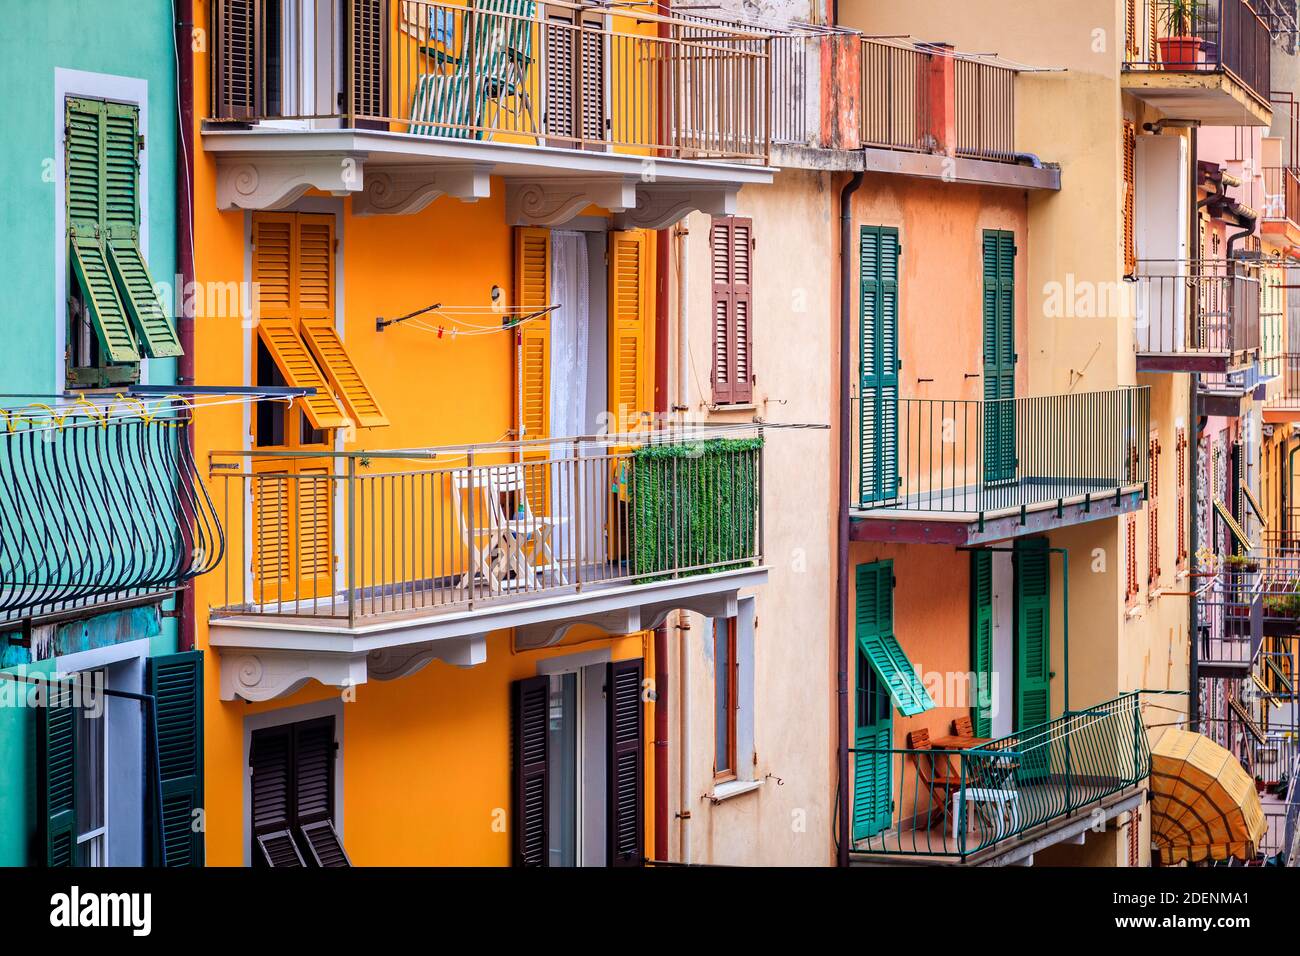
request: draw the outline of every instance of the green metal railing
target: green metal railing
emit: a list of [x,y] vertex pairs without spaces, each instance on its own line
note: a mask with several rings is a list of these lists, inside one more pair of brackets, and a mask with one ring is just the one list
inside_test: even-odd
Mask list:
[[[1087,709],[1070,711],[1055,719],[969,750],[955,751],[886,748],[854,750],[854,821],[876,832],[855,832],[855,850],[867,853],[964,858],[1022,836],[1053,821],[1077,814],[1111,795],[1135,787],[1150,774],[1150,751],[1136,691]],[[883,793],[890,793],[890,807],[877,810],[859,801],[878,801]],[[871,772],[887,772],[892,780],[883,787]]]

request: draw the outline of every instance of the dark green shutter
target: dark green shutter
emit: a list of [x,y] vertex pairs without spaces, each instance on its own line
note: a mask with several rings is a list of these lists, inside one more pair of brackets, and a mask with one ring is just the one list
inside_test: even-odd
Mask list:
[[38,742],[37,751],[39,842],[44,850],[45,866],[63,867],[76,865],[76,738],[75,723],[78,718],[72,681],[58,681],[47,684],[48,695],[46,705],[38,711]]
[[65,101],[65,178],[70,261],[102,350],[108,361],[115,363],[139,361],[139,354],[134,335],[110,271],[107,237],[109,180],[120,181],[121,169],[111,171],[106,151],[107,104],[98,100],[70,98]]
[[[1032,538],[1018,541],[1013,556],[1015,565],[1016,660],[1016,729],[1018,733],[1048,722],[1050,703],[1050,554],[1046,539]],[[1024,752],[1021,765],[1021,776],[1041,776],[1049,772],[1050,756],[1045,738],[1021,741]]]
[[993,640],[993,552],[976,550],[971,552],[971,574],[970,578],[971,598],[971,668],[974,679],[972,686],[971,714],[976,737],[991,737],[991,708],[993,701],[982,699],[981,694],[991,694]]
[[159,778],[161,787],[161,805],[157,825],[149,828],[151,833],[157,834],[152,856],[154,865],[179,866],[202,866],[204,862],[204,834],[195,827],[197,813],[204,805],[203,742],[203,667],[201,650],[149,658],[147,673],[148,692],[155,698]]
[[864,225],[860,231],[860,369],[859,408],[860,499],[863,504],[892,499],[898,492],[898,349],[899,241],[897,228]]
[[983,237],[983,362],[985,411],[984,418],[984,481],[999,482],[1013,480],[1016,473],[1015,369],[1016,360],[1014,333],[1014,260],[1016,251],[1012,232],[985,229]]
[[855,711],[853,804],[852,813],[852,834],[855,841],[870,837],[889,827],[892,815],[892,709],[888,695],[860,645],[857,650],[857,701]]
[[513,682],[511,709],[512,731],[512,810],[511,818],[512,865],[541,867],[549,865],[548,814],[548,737],[549,679],[543,675]]
[[607,861],[610,866],[638,866],[642,864],[644,852],[644,743],[642,687],[644,662],[638,659],[610,663],[607,668],[606,693],[607,715],[606,739],[607,747]]

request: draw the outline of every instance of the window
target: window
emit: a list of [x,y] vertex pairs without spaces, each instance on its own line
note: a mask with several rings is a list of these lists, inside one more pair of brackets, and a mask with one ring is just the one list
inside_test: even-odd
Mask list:
[[715,682],[714,711],[715,743],[714,776],[715,782],[734,780],[737,776],[736,726],[738,677],[736,617],[714,619],[714,670]]
[[1125,120],[1123,127],[1123,204],[1122,212],[1123,230],[1124,268],[1125,275],[1133,275],[1136,271],[1135,218],[1135,188],[1136,182],[1135,165],[1136,142],[1137,134],[1135,124]]
[[1136,604],[1139,592],[1137,564],[1137,514],[1130,514],[1126,516],[1124,549],[1125,553],[1126,576],[1125,593],[1125,604],[1127,608],[1133,608]]
[[712,400],[715,405],[744,404],[753,401],[752,334],[751,294],[752,286],[752,255],[754,247],[752,218],[717,217],[711,222],[710,241],[712,264]]
[[139,108],[133,105],[69,96],[64,105],[66,180],[65,198],[69,272],[68,279],[67,384],[76,387],[97,387],[137,382],[141,357],[173,357],[182,354],[175,327],[158,300],[140,246],[141,205]]
[[274,867],[344,867],[352,865],[334,828],[335,764],[337,747],[332,716],[254,731],[250,744],[251,806],[254,865]]
[[1158,503],[1159,493],[1160,444],[1157,430],[1153,431],[1150,438],[1149,449],[1150,478],[1148,488],[1148,598],[1153,597],[1159,588],[1160,564]]
[[1187,501],[1186,464],[1188,444],[1185,427],[1178,427],[1176,435],[1175,453],[1176,457],[1176,506],[1177,510],[1176,567],[1179,572],[1187,571],[1188,550],[1186,540],[1186,519]]
[[[76,823],[77,863],[81,866],[107,866],[106,759],[106,701],[101,695],[98,707],[73,706],[74,730]],[[104,672],[82,671],[76,677],[77,687],[105,687]]]

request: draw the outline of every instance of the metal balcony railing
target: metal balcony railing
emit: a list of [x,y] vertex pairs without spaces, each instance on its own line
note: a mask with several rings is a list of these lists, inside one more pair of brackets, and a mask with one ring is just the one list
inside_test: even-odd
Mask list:
[[0,428],[0,623],[39,619],[165,593],[216,567],[224,552],[224,534],[189,452],[191,422],[183,411],[153,409],[137,416],[140,402],[99,405],[84,402],[52,409],[41,406],[4,412],[5,426]]
[[253,4],[236,0],[213,0],[212,120],[245,123],[272,121],[310,127],[370,128],[457,140],[477,140],[685,158],[767,160],[772,124],[769,66],[772,37],[699,21],[659,16],[649,11],[534,0],[469,0],[465,3],[441,3],[430,0],[350,0],[323,6],[311,0]]
[[230,528],[231,560],[226,563],[225,597],[213,614],[340,618],[353,622],[387,615],[472,609],[493,601],[560,595],[756,566],[762,558],[762,437],[730,429],[725,437],[701,437],[678,431],[378,452],[214,452],[211,461],[213,492]]
[[1248,264],[1234,260],[1139,260],[1134,278],[1135,346],[1142,370],[1174,370],[1225,371],[1239,367],[1257,358],[1260,347],[1260,281]]
[[1269,370],[1279,380],[1271,385],[1265,403],[1266,408],[1281,410],[1293,410],[1300,414],[1300,353],[1286,352],[1273,360],[1277,367]]
[[1271,38],[1268,26],[1245,0],[1129,0],[1128,34],[1125,47],[1124,69],[1128,71],[1158,71],[1188,73],[1229,73],[1266,106],[1270,100]]
[[994,400],[900,399],[877,400],[872,392],[854,399],[857,414],[854,503],[861,510],[897,510],[987,516],[1000,512],[1113,495],[1144,486],[1149,477],[1149,386],[1080,393]]
[[[873,773],[886,773],[891,801],[887,822],[881,821],[877,832],[856,840],[856,850],[864,853],[964,858],[1020,837],[1119,792],[1135,787],[1150,774],[1150,752],[1137,692],[1089,708],[1071,711],[1049,722],[1030,727],[971,750],[954,751],[887,748],[850,750],[855,765],[849,779]],[[876,815],[854,808],[854,819]]]
[[1260,212],[1264,221],[1285,221],[1300,229],[1300,168],[1292,166],[1275,166],[1262,168],[1264,199]]

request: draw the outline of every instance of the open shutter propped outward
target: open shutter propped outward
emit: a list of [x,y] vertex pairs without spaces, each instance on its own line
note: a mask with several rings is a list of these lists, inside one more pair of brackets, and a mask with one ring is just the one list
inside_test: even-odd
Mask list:
[[77,822],[76,813],[76,739],[75,724],[77,713],[72,681],[54,681],[49,684],[46,706],[38,710],[37,778],[39,843],[43,850],[43,864],[50,867],[69,867],[77,864],[76,855]]
[[314,428],[321,429],[337,428],[347,424],[349,419],[331,393],[325,378],[313,359],[292,320],[264,319],[258,325],[259,335],[288,386],[298,388],[315,388],[315,393],[301,398],[302,408]]
[[297,823],[301,837],[300,848],[318,867],[350,867],[351,863],[333,826],[334,767],[336,756],[333,718],[306,721],[295,725],[294,756],[294,783]]
[[856,571],[855,623],[857,642],[886,687],[895,706],[906,716],[914,716],[933,708],[935,704],[894,634],[893,594],[894,582],[893,561],[882,561],[858,565]]
[[161,803],[158,825],[152,832],[159,834],[152,853],[153,865],[174,866],[204,866],[204,839],[197,818],[204,805],[203,740],[203,664],[201,651],[190,651],[148,659],[148,686],[155,699]]
[[337,753],[332,716],[254,731],[251,742],[250,757],[252,802],[251,813],[256,863],[273,867],[344,867],[352,865],[333,825],[335,774],[334,767]]
[[515,681],[512,685],[511,716],[512,767],[511,860],[513,866],[543,867],[548,865],[548,790],[547,767],[549,704],[549,678],[542,676]]
[[292,784],[292,724],[254,732],[250,745],[251,815],[253,835],[260,857],[256,863],[269,866],[304,866],[290,829],[293,811]]
[[643,662],[637,659],[610,663],[607,668],[606,688],[607,724],[608,813],[606,838],[608,866],[638,866],[644,862],[644,743],[642,690]]

